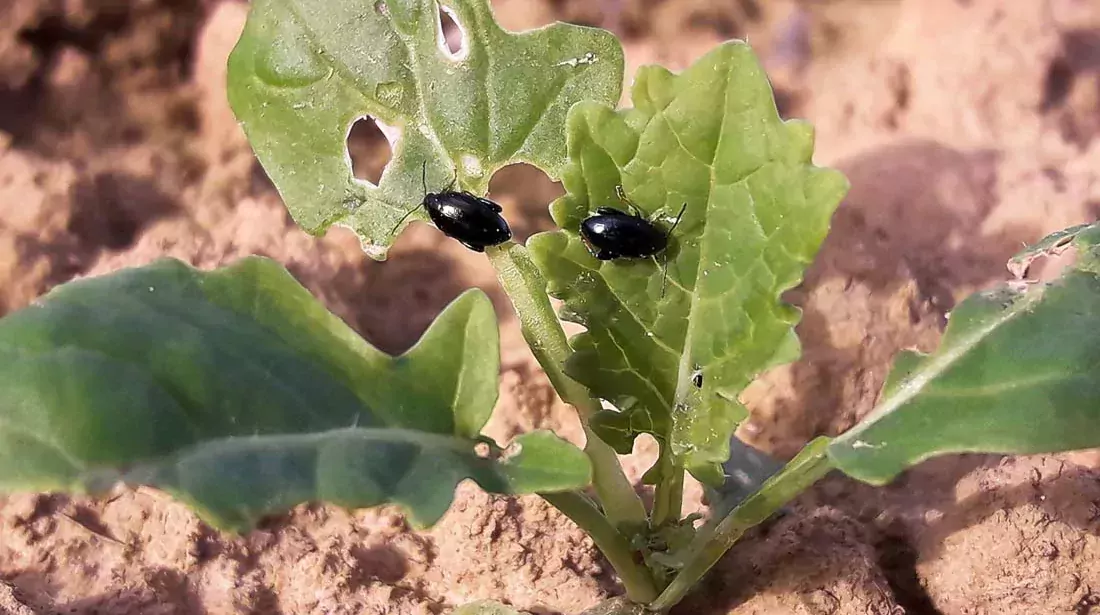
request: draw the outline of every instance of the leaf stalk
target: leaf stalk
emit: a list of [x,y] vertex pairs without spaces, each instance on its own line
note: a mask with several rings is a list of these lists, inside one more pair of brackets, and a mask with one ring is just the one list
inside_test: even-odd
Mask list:
[[562,400],[576,408],[584,426],[586,438],[585,451],[591,461],[593,469],[593,484],[604,513],[615,527],[644,527],[647,522],[647,515],[642,501],[623,472],[616,453],[588,428],[588,419],[601,409],[599,402],[589,394],[588,389],[565,374],[564,365],[571,352],[565,333],[546,292],[546,282],[523,246],[511,241],[498,246],[487,248],[486,252],[497,273],[499,281],[510,299],[520,321],[522,333],[534,355]]
[[830,438],[820,437],[811,442],[778,473],[766,481],[759,490],[719,520],[712,519],[701,528],[685,551],[685,564],[671,584],[647,608],[652,611],[663,613],[675,606],[702,578],[713,566],[748,530],[764,521],[835,468],[826,451]]
[[658,589],[648,568],[637,559],[627,537],[617,530],[589,499],[577,492],[539,494],[548,502],[572,520],[591,537],[596,545],[616,570],[630,600],[640,604],[648,604],[658,596]]

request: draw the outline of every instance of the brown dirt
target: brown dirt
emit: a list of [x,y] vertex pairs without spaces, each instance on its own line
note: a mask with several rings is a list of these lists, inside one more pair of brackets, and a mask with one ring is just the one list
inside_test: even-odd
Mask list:
[[1100,578],[1100,486],[1095,473],[1053,457],[1006,459],[994,466],[977,468],[963,475],[954,490],[955,503],[935,516],[935,522],[914,529],[914,548],[923,555],[916,567],[917,574],[923,579],[932,602],[943,612],[1000,613],[1006,615],[1045,612],[1092,613],[1100,603],[1097,582]]
[[[625,37],[629,68],[655,60],[680,69],[724,37],[746,37],[762,52],[785,114],[808,118],[818,127],[818,162],[841,168],[854,183],[818,260],[790,299],[803,308],[804,359],[765,375],[743,395],[754,415],[739,431],[745,439],[785,457],[815,434],[841,432],[872,407],[893,355],[902,347],[935,348],[947,313],[963,295],[1005,276],[1004,261],[1023,243],[1100,213],[1100,4],[1075,0],[1006,3],[995,0],[850,0],[711,3],[698,0],[497,0],[499,17],[508,27],[524,29],[558,19],[611,27]],[[246,14],[245,4],[200,0],[8,0],[0,8],[0,312],[19,309],[58,283],[172,255],[205,268],[224,264],[249,253],[278,259],[342,318],[387,352],[407,349],[446,303],[470,285],[486,289],[499,311],[502,335],[501,399],[487,432],[500,440],[543,426],[579,443],[580,428],[523,345],[514,316],[483,259],[421,224],[402,236],[386,264],[370,263],[347,232],[313,239],[295,228],[259,170],[224,100],[224,62]],[[465,484],[448,516],[432,531],[413,531],[394,510],[350,511],[305,505],[242,537],[214,533],[182,506],[152,491],[122,489],[103,499],[18,493],[0,499],[0,613],[441,613],[465,602],[491,597],[537,613],[575,613],[619,591],[606,564],[578,529],[537,498],[490,497]],[[834,475],[798,500],[787,514],[753,531],[679,610],[683,613],[877,615],[1100,613],[1099,474],[1072,461],[1095,462],[1095,455],[1012,458],[965,456],[927,462],[879,491]],[[530,169],[517,166],[495,177],[491,188],[521,238],[550,226],[544,207],[561,189]],[[625,463],[636,478],[653,458],[653,441],[643,441]],[[378,139],[367,135],[352,146],[366,158],[385,158]],[[687,509],[702,508],[700,488],[692,484]]]

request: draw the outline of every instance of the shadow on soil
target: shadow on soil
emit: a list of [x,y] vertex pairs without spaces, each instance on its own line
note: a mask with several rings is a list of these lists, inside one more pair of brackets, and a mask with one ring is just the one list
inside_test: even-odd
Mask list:
[[[872,407],[894,354],[905,346],[921,343],[934,344],[956,297],[1007,277],[1005,264],[1024,242],[1038,239],[1035,229],[1016,228],[984,234],[981,229],[1000,199],[996,191],[998,157],[995,152],[964,153],[931,141],[907,141],[879,148],[834,165],[851,180],[851,190],[833,217],[831,230],[802,284],[785,295],[785,299],[804,310],[797,331],[803,345],[803,358],[790,366],[789,386],[769,420],[776,421],[773,453],[789,456],[814,435],[841,433]],[[864,340],[838,338],[838,330],[859,337]],[[855,326],[875,327],[849,332]]]
[[[904,284],[916,284],[918,305],[910,306],[910,318],[890,325],[900,329],[913,328],[917,319],[943,315],[954,307],[956,297],[1006,277],[1005,263],[1024,242],[1037,240],[1034,229],[1016,228],[994,233],[981,232],[997,202],[997,152],[964,153],[930,141],[908,141],[877,149],[835,165],[851,180],[852,188],[833,219],[832,229],[802,286],[792,291],[787,299],[805,310],[798,331],[804,345],[803,359],[793,365],[791,407],[806,418],[805,437],[842,431],[873,405],[887,366],[869,366],[861,348],[833,340],[829,326],[838,310],[809,301],[816,287],[839,278],[845,290],[856,283],[887,299]],[[880,522],[883,511],[905,505],[907,518],[919,517],[921,511],[1024,504],[1036,499],[1034,488],[1013,488],[990,497],[956,503],[954,489],[960,478],[979,467],[998,463],[999,456],[964,456],[924,463],[886,489],[874,489],[840,476],[831,477],[800,499],[789,518],[775,519],[751,531],[718,566],[699,591],[711,608],[732,609],[763,590],[775,596],[790,591],[809,605],[821,597],[820,591],[865,570],[872,590],[885,597],[881,608],[901,607],[911,615],[939,614],[917,575],[912,527]],[[1059,500],[1050,493],[1079,491],[1081,478],[1067,472],[1044,487],[1048,503]],[[853,400],[849,384],[856,368],[876,371],[877,380],[858,393],[867,399]],[[946,523],[925,530],[919,557],[928,558],[927,546],[962,528]],[[1088,531],[1097,531],[1096,518],[1060,513],[1048,504],[1051,516]],[[677,612],[688,613],[700,605],[689,600]],[[977,510],[950,519],[975,519],[982,513]],[[858,402],[860,413],[844,407]],[[805,558],[815,563],[806,569]]]

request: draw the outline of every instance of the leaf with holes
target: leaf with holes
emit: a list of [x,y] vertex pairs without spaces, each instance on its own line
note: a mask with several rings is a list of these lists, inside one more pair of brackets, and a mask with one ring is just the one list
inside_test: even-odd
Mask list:
[[1022,274],[1033,259],[1073,247],[1077,261],[1058,278],[1048,283],[1014,281],[968,297],[952,312],[942,342],[935,353],[926,356],[910,352],[899,354],[876,408],[860,423],[830,444],[829,454],[844,472],[873,484],[885,484],[907,467],[936,455],[957,452],[981,452],[1031,454],[1100,446],[1100,223],[1055,233],[1011,260],[1010,269]]
[[[317,235],[336,223],[357,231],[371,257],[384,258],[399,219],[423,198],[422,171],[426,171],[428,191],[439,192],[456,176],[458,185],[483,195],[493,171],[515,162],[530,162],[556,179],[566,162],[564,127],[567,110],[578,100],[618,101],[624,62],[618,39],[603,30],[560,24],[518,34],[505,31],[495,22],[487,0],[443,0],[442,8],[452,14],[462,33],[461,50],[453,55],[444,43],[437,0],[254,0],[247,24],[229,62],[229,100],[258,157],[299,225]],[[376,186],[353,178],[346,143],[348,132],[356,118],[373,117],[390,137],[394,156]]]
[[[795,359],[800,351],[793,329],[800,312],[778,300],[781,293],[798,283],[827,232],[832,213],[847,190],[847,180],[837,172],[812,166],[813,135],[808,124],[779,119],[770,85],[748,45],[732,41],[713,50],[679,76],[655,65],[639,70],[632,92],[635,108],[617,112],[598,104],[580,104],[570,112],[568,129],[569,165],[562,180],[568,193],[552,206],[553,217],[563,230],[534,236],[528,246],[549,281],[552,294],[566,301],[562,316],[588,328],[574,340],[575,353],[566,367],[569,373],[619,409],[596,416],[596,431],[621,451],[628,451],[635,436],[646,431],[667,442],[677,460],[699,474],[728,457],[728,438],[745,413],[736,397],[760,370]],[[684,202],[687,207],[664,253],[650,259],[595,260],[578,235],[580,223],[600,206],[618,206],[615,188],[621,184],[633,206],[668,230]]]
[[494,406],[498,389],[498,330],[491,302],[481,291],[468,291],[453,302],[408,353],[394,358],[370,346],[324,308],[281,267],[266,259],[250,258],[225,269],[203,273],[173,260],[63,285],[32,306],[0,319],[0,490],[103,490],[118,480],[160,487],[193,504],[209,522],[225,528],[244,529],[262,517],[316,499],[356,508],[391,502],[405,506],[415,523],[431,524],[448,509],[457,482],[470,477],[490,492],[509,493],[574,489],[588,484],[589,466],[582,451],[546,432],[527,433],[506,455],[478,455],[479,433]]

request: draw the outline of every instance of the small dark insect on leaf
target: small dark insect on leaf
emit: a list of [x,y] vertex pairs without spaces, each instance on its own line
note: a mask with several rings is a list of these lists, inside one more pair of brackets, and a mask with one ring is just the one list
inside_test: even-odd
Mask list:
[[426,162],[421,172],[425,195],[422,203],[413,207],[397,222],[391,234],[395,233],[405,219],[421,206],[427,210],[430,218],[437,228],[449,237],[455,239],[471,250],[484,253],[485,248],[503,243],[511,239],[510,229],[506,221],[500,214],[502,208],[497,203],[464,191],[453,191],[455,180],[443,191],[436,193],[428,193],[426,186]]
[[[684,203],[674,223],[667,232],[660,230],[655,224],[638,213],[629,213],[610,207],[597,208],[596,215],[586,218],[580,225],[580,235],[594,257],[600,260],[612,260],[622,258],[649,258],[663,252],[668,246],[669,237],[679,223],[686,209],[687,203]],[[663,264],[662,297],[667,276],[667,255]],[[617,190],[621,200],[630,205],[620,187]]]
[[701,369],[697,368],[692,372],[691,378],[693,385],[697,388],[701,389],[703,386],[703,373]]

